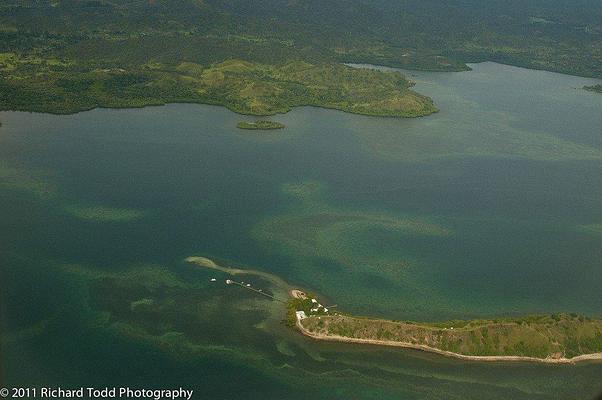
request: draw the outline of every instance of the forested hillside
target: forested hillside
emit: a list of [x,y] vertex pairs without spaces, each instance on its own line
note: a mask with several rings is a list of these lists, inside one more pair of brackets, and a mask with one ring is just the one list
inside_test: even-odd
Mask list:
[[[602,78],[602,2],[589,0],[527,0],[523,1],[429,0],[259,0],[255,1],[231,0],[5,0],[0,5],[0,108],[57,112],[73,112],[99,106],[138,106],[176,101],[208,102],[226,105],[243,103],[240,92],[252,84],[269,85],[273,77],[265,71],[301,62],[309,68],[334,70],[336,79],[356,73],[333,65],[345,62],[361,62],[416,69],[450,71],[467,69],[465,62],[490,60],[527,67]],[[253,63],[252,74],[239,81],[235,91],[208,96],[209,90],[188,70],[192,62],[197,74],[227,60],[237,60]],[[282,111],[301,104],[326,105],[323,97],[340,105],[335,108],[361,112],[351,97],[322,88],[320,82],[306,80],[298,84],[313,92],[302,101],[282,101],[270,108],[230,107],[237,111],[263,114]],[[391,97],[406,100],[387,110],[378,110],[383,105],[368,101],[368,114],[409,116],[429,114],[434,108],[427,102],[420,105],[424,112],[416,112],[414,101],[425,100],[411,92],[407,81],[395,86],[378,72],[370,75]],[[351,81],[358,84],[351,92],[363,92],[364,99],[383,94],[368,90],[372,85],[353,76]],[[407,111],[401,103],[412,104],[414,110]],[[73,98],[74,93],[84,93],[80,98]],[[277,92],[284,87],[271,85]]]

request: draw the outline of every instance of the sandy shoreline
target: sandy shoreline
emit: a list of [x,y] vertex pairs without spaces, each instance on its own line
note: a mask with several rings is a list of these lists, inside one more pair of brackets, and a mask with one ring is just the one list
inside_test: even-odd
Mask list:
[[302,291],[297,289],[293,289],[289,291],[289,295],[294,298],[299,299],[307,299],[305,292]]
[[423,345],[401,342],[371,339],[352,338],[335,335],[325,335],[312,333],[303,327],[298,318],[296,325],[302,334],[311,338],[318,340],[351,343],[407,348],[434,353],[448,357],[464,360],[473,361],[500,362],[532,362],[552,364],[573,364],[585,361],[602,361],[602,353],[585,354],[571,358],[541,358],[522,356],[472,356],[446,351]]
[[285,281],[277,276],[270,273],[252,269],[248,269],[232,268],[220,265],[208,258],[199,256],[186,257],[185,261],[189,263],[197,266],[216,270],[233,276],[240,275],[253,275],[258,276],[267,280],[275,286],[285,291],[290,295],[290,285]]

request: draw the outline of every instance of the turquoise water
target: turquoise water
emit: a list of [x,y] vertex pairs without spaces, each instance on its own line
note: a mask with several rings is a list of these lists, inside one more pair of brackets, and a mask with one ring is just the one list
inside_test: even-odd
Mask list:
[[557,366],[467,363],[413,351],[311,342],[282,325],[269,302],[209,281],[215,274],[192,269],[182,259],[196,254],[275,273],[295,285],[312,290],[349,312],[401,319],[428,320],[562,311],[602,316],[602,96],[578,88],[600,81],[486,63],[464,73],[408,73],[419,91],[434,98],[441,112],[425,118],[403,120],[366,117],[307,107],[273,118],[288,125],[282,132],[252,132],[236,130],[236,122],[247,119],[216,106],[173,105],[132,110],[97,110],[69,116],[0,112],[0,256],[2,260],[0,380],[8,386],[27,385],[46,386],[117,385],[195,388],[195,399],[273,398],[410,399],[584,399],[601,391],[602,365]]

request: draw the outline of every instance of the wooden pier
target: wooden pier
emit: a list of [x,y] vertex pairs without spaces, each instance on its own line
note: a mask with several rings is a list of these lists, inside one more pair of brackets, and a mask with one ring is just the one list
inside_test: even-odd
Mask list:
[[254,292],[258,294],[262,295],[271,299],[282,303],[286,303],[286,301],[277,298],[272,295],[269,294],[264,292],[260,289],[256,289],[251,286],[249,285],[251,284],[245,284],[242,282],[238,282],[230,279],[226,279],[226,284],[230,285],[232,284],[237,285],[243,288]]

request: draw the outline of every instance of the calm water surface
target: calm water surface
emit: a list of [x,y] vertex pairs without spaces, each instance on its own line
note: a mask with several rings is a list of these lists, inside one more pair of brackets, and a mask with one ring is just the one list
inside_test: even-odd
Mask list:
[[69,386],[99,385],[166,388],[182,386],[195,389],[195,399],[282,399],[286,398],[369,399],[587,399],[602,391],[602,365],[555,366],[467,363],[413,351],[312,342],[283,327],[268,302],[209,281],[215,274],[192,269],[182,261],[189,255],[202,255],[275,273],[291,283],[316,292],[349,312],[400,319],[429,320],[549,312],[575,312],[602,318],[602,96],[578,88],[601,81],[485,63],[463,73],[406,72],[417,83],[416,90],[433,97],[441,112],[425,118],[404,120],[366,117],[307,107],[273,118],[287,125],[283,131],[255,133],[235,129],[236,122],[247,119],[218,106],[173,105],[132,110],[99,110],[68,116],[22,113],[0,113],[0,249],[2,290],[0,294],[0,382],[5,386]]

